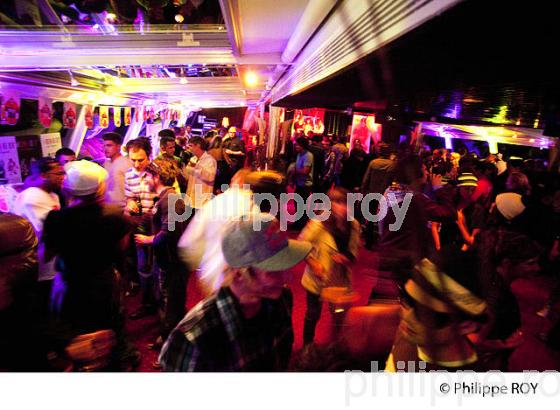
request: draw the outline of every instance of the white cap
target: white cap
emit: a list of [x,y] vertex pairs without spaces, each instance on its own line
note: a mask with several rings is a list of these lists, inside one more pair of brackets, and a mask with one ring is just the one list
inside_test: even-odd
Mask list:
[[68,190],[72,195],[79,196],[89,195],[95,193],[99,188],[100,184],[106,180],[108,176],[107,172],[104,168],[93,162],[85,160],[67,162],[64,167],[66,173],[66,177],[64,181],[64,189]]

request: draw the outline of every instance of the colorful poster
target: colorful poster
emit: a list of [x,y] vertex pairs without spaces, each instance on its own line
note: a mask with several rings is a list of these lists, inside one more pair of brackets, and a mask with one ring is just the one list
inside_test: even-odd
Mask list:
[[100,127],[105,128],[109,127],[109,107],[107,106],[100,106],[99,109],[99,123]]
[[30,135],[26,136],[16,136],[17,149],[21,173],[21,180],[24,181],[26,177],[30,175],[31,171],[31,167],[33,163],[42,157],[42,152],[40,140],[38,135]]
[[16,137],[10,136],[5,137],[0,137],[0,185],[4,183],[9,183],[9,184],[22,182],[20,163],[18,156]]
[[[131,111],[131,107],[124,107],[124,125],[128,126],[129,125],[131,124],[131,118],[132,120]],[[138,113],[138,110],[137,111]]]
[[53,112],[52,105],[52,100],[46,97],[39,97],[38,102],[38,115],[40,123],[43,127],[48,128],[51,126]]
[[0,119],[1,123],[7,125],[16,125],[19,119],[20,109],[20,98],[18,93],[8,90],[3,93],[1,114]]
[[375,115],[359,114],[354,114],[352,124],[350,142],[350,150],[354,149],[356,145],[360,145],[366,153],[370,152],[372,140],[375,145],[381,140],[381,125],[375,123]]
[[38,137],[40,137],[42,156],[45,157],[50,157],[54,158],[55,154],[58,149],[62,148],[61,139],[60,133],[50,133],[48,134],[42,134]]
[[121,125],[121,107],[113,107],[113,120],[115,127],[120,127]]
[[296,110],[294,114],[294,119],[292,127],[292,137],[296,134],[301,135],[310,136],[313,134],[323,134],[325,129],[324,124],[324,109],[313,108],[313,109]]
[[74,128],[76,125],[77,118],[76,105],[75,103],[67,102],[64,103],[63,114],[63,123],[64,127],[69,128]]

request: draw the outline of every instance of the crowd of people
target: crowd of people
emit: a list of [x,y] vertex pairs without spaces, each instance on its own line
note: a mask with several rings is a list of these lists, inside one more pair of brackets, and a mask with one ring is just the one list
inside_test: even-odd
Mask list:
[[[375,144],[367,154],[359,142],[349,150],[343,137],[315,135],[295,136],[279,170],[260,171],[252,167],[245,141],[235,127],[198,137],[188,127],[180,132],[168,128],[159,132],[159,155],[154,157],[149,139],[140,137],[125,143],[119,133],[107,132],[102,136],[105,161],[79,160],[69,148],[60,149],[55,158],[38,159],[17,200],[12,214],[0,214],[0,238],[5,245],[1,255],[0,298],[0,370],[133,371],[143,359],[125,331],[125,322],[157,314],[160,328],[150,347],[161,352],[153,367],[167,371],[268,371],[358,368],[348,347],[349,308],[357,299],[351,276],[362,274],[353,267],[362,245],[377,263],[371,268],[389,278],[395,291],[380,295],[380,288],[372,288],[368,315],[373,324],[388,320],[392,325],[371,330],[393,345],[378,353],[388,370],[402,370],[401,363],[415,362],[420,368],[455,370],[508,370],[508,358],[523,341],[519,304],[511,287],[513,281],[543,272],[554,278],[556,284],[539,315],[552,318],[560,295],[559,258],[560,220],[560,181],[558,169],[540,162],[492,155],[480,159],[473,153],[423,149],[414,153],[410,145]],[[313,194],[326,194],[331,207],[315,219],[306,214],[291,225],[289,232],[282,229],[271,202],[289,191],[306,200]],[[300,285],[305,290],[306,310],[302,325],[304,347],[300,356],[293,355],[292,293],[288,284],[292,268],[302,261],[306,265]],[[315,331],[325,301],[332,317],[334,357],[315,343]],[[206,295],[201,301],[186,313],[187,283],[193,273]],[[552,347],[559,348],[560,328],[558,321],[542,339]],[[385,199],[369,202],[367,209],[347,200],[350,193]],[[125,314],[124,298],[140,292],[139,309]],[[388,300],[397,307],[390,311],[375,308]],[[268,194],[269,202],[256,201],[256,194]]]

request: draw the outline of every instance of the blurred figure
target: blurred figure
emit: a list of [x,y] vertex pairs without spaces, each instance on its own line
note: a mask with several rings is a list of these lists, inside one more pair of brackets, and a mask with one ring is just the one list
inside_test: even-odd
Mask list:
[[[16,198],[14,209],[15,213],[25,218],[30,221],[38,238],[42,236],[44,222],[50,212],[61,208],[59,197],[56,192],[60,192],[66,174],[63,167],[55,160],[51,158],[41,158],[33,164],[32,174],[34,175],[37,182],[37,186],[28,188],[21,192]],[[38,277],[39,285],[39,299],[42,313],[46,315],[49,296],[51,291],[52,281],[56,273],[53,262],[46,262],[43,257],[44,251],[44,247],[41,243],[39,247],[39,273]]]
[[[120,208],[104,206],[107,172],[100,166],[92,162],[82,160],[67,163],[65,167],[67,175],[63,188],[69,197],[69,207],[59,211],[52,211],[46,218],[42,240],[45,245],[45,257],[47,261],[55,257],[58,272],[54,282],[51,298],[51,307],[57,328],[65,328],[71,337],[107,330],[104,334],[110,346],[111,332],[116,336],[116,345],[111,357],[106,357],[87,370],[99,370],[107,367],[114,370],[131,370],[133,366],[138,364],[138,354],[126,341],[124,335],[124,320],[120,299],[120,279],[115,267],[122,262],[132,224],[124,217]],[[72,232],[88,233],[77,242]]]
[[495,165],[488,161],[477,161],[473,167],[473,173],[478,179],[477,187],[472,197],[473,201],[478,202],[487,210],[490,209],[493,199],[492,192],[493,194],[493,185],[491,181],[496,173],[496,169]]
[[[364,196],[371,193],[382,195],[391,184],[394,177],[396,162],[390,158],[391,151],[389,145],[384,143],[379,143],[378,146],[379,157],[370,162],[364,175],[360,191]],[[377,223],[366,221],[365,240],[365,247],[371,250],[374,243],[377,243],[377,233],[375,230]],[[370,213],[374,215],[378,212],[376,200],[371,203]]]
[[236,127],[230,127],[226,136],[222,140],[222,144],[224,156],[225,161],[227,162],[230,168],[230,175],[232,175],[236,172],[243,167],[246,153],[246,149],[245,144],[242,139],[238,135]]
[[[2,330],[0,337],[0,371],[28,371],[39,370],[47,368],[47,347],[37,343],[39,320],[41,313],[37,312],[36,297],[38,270],[37,248],[38,242],[34,229],[30,222],[22,217],[11,214],[0,214],[0,240],[3,244],[0,253],[0,326]],[[39,308],[46,309],[46,305]]]
[[364,150],[362,145],[356,140],[353,148],[345,162],[344,162],[341,174],[341,185],[352,192],[357,191],[362,183],[368,164],[368,155]]
[[[313,186],[313,175],[314,171],[313,166],[313,154],[308,150],[309,146],[308,140],[304,137],[300,137],[296,139],[295,150],[297,154],[294,171],[295,189],[295,194],[299,195],[304,202],[308,199],[312,192]],[[299,229],[303,227],[308,220],[306,212],[298,221],[294,222],[293,227]]]
[[[196,271],[204,291],[210,293],[218,290],[223,282],[223,273],[226,265],[220,241],[215,239],[220,237],[228,222],[235,221],[259,211],[259,204],[255,204],[253,193],[270,194],[277,198],[284,189],[284,182],[282,177],[279,173],[272,171],[258,171],[252,172],[246,169],[242,169],[236,173],[232,179],[230,187],[223,193],[216,196],[199,210],[190,222],[188,228],[181,237],[178,246],[179,256],[186,265],[186,269],[190,272]],[[265,207],[267,200],[260,204],[260,212],[266,212],[270,210]]]
[[188,143],[190,139],[194,136],[192,132],[192,126],[188,125],[186,125],[185,128],[185,133],[184,135],[186,139],[187,144]]
[[[404,371],[417,371],[444,370],[448,371],[469,370],[476,370],[478,358],[477,353],[466,335],[477,331],[485,319],[486,303],[473,292],[473,285],[468,275],[462,275],[460,268],[445,272],[437,265],[426,258],[416,264],[412,273],[402,289],[401,312],[401,320],[385,370],[389,372]],[[451,269],[461,263],[463,255],[452,252],[444,258],[452,259],[444,264]]]
[[[125,214],[130,216],[135,226],[134,233],[146,235],[151,235],[151,219],[154,200],[156,196],[154,183],[152,175],[147,173],[146,169],[150,162],[151,147],[148,140],[140,138],[128,142],[127,147],[128,156],[133,165],[125,175],[125,191],[126,201]],[[138,274],[142,296],[142,300],[140,308],[129,316],[133,321],[156,313],[156,304],[154,292],[154,282],[152,268],[152,256],[151,247],[131,242],[130,257],[128,280],[134,281],[136,272]],[[131,290],[135,286],[131,284]]]
[[170,332],[185,315],[187,276],[187,271],[181,265],[177,252],[177,243],[185,228],[185,222],[173,221],[172,215],[182,216],[185,211],[185,203],[176,193],[173,187],[176,179],[177,171],[169,162],[156,159],[145,169],[153,177],[157,201],[154,206],[152,221],[152,235],[135,234],[135,243],[146,246],[152,246],[158,271],[158,286],[160,297],[159,305],[161,328],[160,335],[151,348],[159,348]]
[[168,129],[164,129],[159,132],[160,140],[160,153],[156,159],[160,161],[167,161],[175,171],[176,179],[174,186],[177,192],[186,192],[187,186],[187,181],[181,172],[184,167],[184,164],[180,156],[175,156],[176,143],[173,131]]
[[36,304],[36,290],[38,269],[37,250],[38,241],[32,226],[26,219],[10,214],[0,214],[0,241],[3,245],[0,255],[0,326],[2,330],[0,337],[0,371],[67,371],[86,367],[92,368],[98,363],[106,360],[112,350],[114,335],[110,330],[74,336],[57,328],[48,329],[42,313],[36,310],[41,307]]
[[455,223],[447,222],[444,223],[432,222],[432,231],[437,251],[444,247],[452,247],[464,251],[474,245],[476,235],[484,228],[486,220],[487,213],[483,206],[478,203],[473,201],[473,196],[478,184],[478,180],[473,174],[467,173],[463,173],[458,177],[456,187],[450,186],[441,189],[448,189],[454,192],[453,197],[453,201],[457,214],[457,219]]
[[206,141],[200,137],[191,137],[189,144],[190,148],[194,156],[187,165],[185,171],[188,181],[186,196],[188,197],[189,203],[186,204],[193,209],[199,209],[207,202],[212,199],[217,168],[216,160],[212,156],[208,154]]
[[477,251],[478,268],[473,270],[476,274],[482,295],[488,304],[488,322],[477,334],[471,337],[480,355],[480,365],[482,371],[493,370],[507,371],[509,358],[515,349],[523,343],[523,335],[521,331],[521,316],[519,304],[511,288],[512,283],[518,279],[534,277],[540,270],[538,262],[540,252],[540,248],[535,242],[525,235],[500,228],[488,230],[482,233]]
[[[293,341],[293,332],[291,316],[292,293],[285,286],[289,276],[288,270],[305,258],[311,249],[311,244],[287,239],[287,235],[279,230],[279,223],[275,218],[265,215],[256,215],[251,220],[232,222],[223,234],[222,247],[228,266],[226,270],[226,281],[221,289],[195,306],[173,331],[163,347],[160,360],[165,371],[278,371],[286,369],[290,358]],[[260,229],[255,229],[254,223],[261,224]]]
[[106,204],[118,206],[124,210],[126,204],[125,187],[125,173],[133,166],[129,159],[121,154],[121,147],[123,139],[120,134],[113,132],[109,132],[102,135],[104,152],[106,159],[103,166],[108,173],[106,196]]
[[67,163],[76,160],[76,156],[75,152],[71,149],[66,147],[63,147],[56,151],[55,156],[55,160],[57,161],[63,166]]
[[[329,288],[344,288],[343,294],[351,294],[351,263],[356,260],[359,244],[360,230],[359,223],[355,220],[347,221],[347,191],[342,188],[336,187],[329,191],[328,196],[331,202],[331,213],[326,221],[310,220],[301,233],[298,239],[312,243],[313,249],[308,259],[301,283],[306,291],[307,307],[304,322],[303,341],[305,345],[312,343],[314,339],[316,326],[321,316],[323,291]],[[333,318],[335,332],[341,327],[344,317],[331,303],[330,307]]]
[[318,191],[322,193],[327,192],[332,186],[334,182],[334,175],[336,163],[336,155],[332,149],[332,142],[326,138],[323,138],[322,145],[325,155],[322,173],[320,177],[320,187]]
[[519,194],[523,196],[529,195],[531,192],[531,187],[528,179],[526,175],[520,172],[513,172],[509,174],[509,175],[506,181],[506,192],[514,192]]
[[349,151],[345,144],[346,142],[346,138],[341,136],[340,138],[335,135],[332,138],[333,145],[332,150],[336,155],[336,159],[334,175],[334,180],[335,186],[340,186],[342,183],[341,177],[344,165],[344,163],[348,157]]
[[325,152],[321,144],[322,138],[320,135],[312,135],[312,137],[308,139],[309,144],[307,149],[313,156],[313,174],[312,179],[313,183],[312,188],[312,192],[321,192],[321,178],[323,171],[325,159]]
[[[435,250],[428,221],[443,222],[455,222],[457,214],[452,205],[451,198],[442,191],[438,203],[423,192],[428,182],[429,177],[426,167],[418,156],[410,156],[399,159],[395,168],[395,181],[386,191],[384,195],[389,204],[397,205],[402,209],[406,200],[409,204],[405,213],[401,215],[401,223],[399,227],[393,205],[388,210],[387,216],[379,222],[380,236],[379,249],[383,257],[387,256],[395,259],[398,266],[403,261],[412,266],[422,259],[434,254]],[[439,187],[441,183],[441,176],[431,175],[432,187]],[[397,274],[397,279],[402,281],[407,279],[406,269],[399,273],[392,269],[388,269]],[[389,224],[396,224],[394,228],[390,230]]]

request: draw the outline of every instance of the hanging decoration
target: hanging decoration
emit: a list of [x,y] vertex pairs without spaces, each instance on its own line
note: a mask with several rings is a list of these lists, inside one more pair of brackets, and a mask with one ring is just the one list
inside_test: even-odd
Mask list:
[[113,107],[113,120],[115,127],[120,127],[121,125],[121,107]]
[[[131,124],[131,118],[132,120],[131,111],[131,107],[124,107],[124,125],[127,126]],[[136,110],[136,113],[138,113],[138,110]]]
[[64,127],[69,128],[74,128],[76,125],[77,116],[76,111],[76,103],[66,102],[64,103],[63,114],[63,123]]
[[93,106],[91,105],[86,105],[82,108],[85,110],[85,117],[84,115],[85,120],[85,124],[88,129],[92,129],[94,125],[94,119]]
[[100,106],[99,109],[99,123],[102,128],[107,128],[109,125],[109,107],[107,106]]
[[38,100],[38,115],[40,123],[43,127],[48,128],[51,126],[53,112],[52,109],[52,100],[48,98],[40,96]]
[[16,125],[19,119],[20,111],[20,98],[19,94],[11,90],[7,90],[3,95],[2,102],[2,107],[0,115],[1,115],[1,123],[7,125]]

